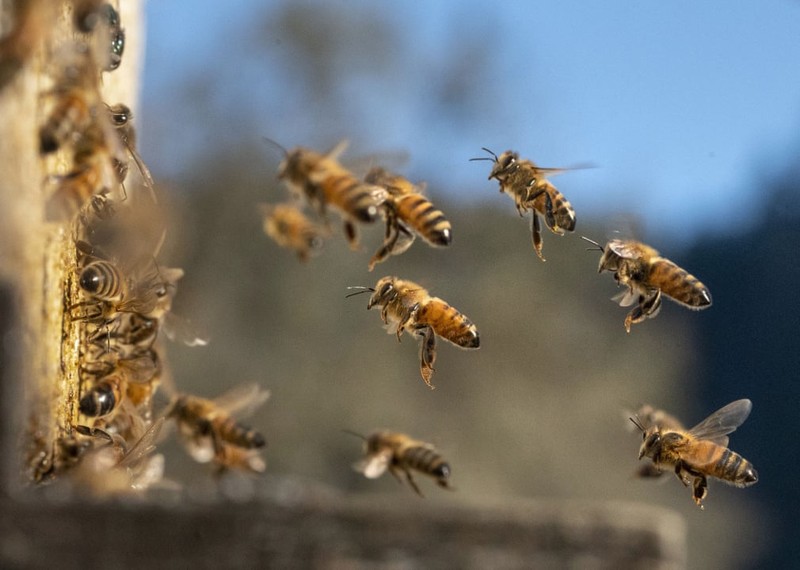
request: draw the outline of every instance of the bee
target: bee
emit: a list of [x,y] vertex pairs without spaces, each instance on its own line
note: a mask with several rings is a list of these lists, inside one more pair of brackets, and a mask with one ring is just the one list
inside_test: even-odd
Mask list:
[[358,249],[358,237],[356,223],[374,223],[379,214],[379,207],[384,191],[379,187],[360,181],[355,175],[340,164],[338,158],[347,146],[347,141],[342,141],[333,148],[324,154],[302,147],[284,152],[286,156],[279,167],[278,178],[285,181],[294,193],[305,198],[325,220],[328,206],[335,207],[343,217],[345,235],[352,249]]
[[385,198],[381,205],[381,210],[386,222],[386,230],[383,244],[369,262],[369,271],[373,270],[375,265],[381,262],[391,255],[399,255],[408,249],[417,235],[431,245],[437,247],[445,247],[451,243],[452,235],[451,225],[442,212],[436,208],[422,193],[422,187],[414,185],[404,177],[390,173],[381,168],[377,167],[369,171],[365,178],[366,182],[382,187],[386,190]]
[[95,31],[99,24],[102,35],[98,36],[99,46],[98,51],[102,69],[106,71],[112,71],[118,68],[121,62],[125,46],[125,32],[121,25],[120,16],[117,10],[111,4],[96,0],[76,0],[73,17],[75,26],[80,32],[91,33]]
[[513,198],[519,215],[523,216],[528,210],[532,210],[531,231],[534,250],[539,258],[543,261],[541,232],[539,216],[542,216],[548,229],[559,235],[574,231],[576,223],[575,211],[568,200],[563,195],[546,177],[563,172],[567,168],[547,168],[536,166],[532,161],[525,159],[520,160],[518,153],[509,150],[498,156],[486,147],[482,149],[492,156],[469,159],[473,161],[489,160],[494,163],[488,179],[495,179],[500,183],[500,193],[506,193]]
[[175,420],[187,450],[191,457],[199,463],[207,463],[212,461],[222,468],[234,468],[241,467],[256,471],[264,471],[256,468],[260,463],[249,452],[258,450],[266,446],[266,441],[260,433],[239,423],[232,415],[239,413],[243,415],[253,410],[269,398],[269,392],[260,389],[255,383],[235,389],[213,400],[186,394],[179,394],[174,398],[167,415]]
[[671,468],[685,486],[692,485],[692,495],[695,502],[700,508],[707,494],[707,477],[713,477],[738,487],[748,487],[758,482],[758,475],[752,464],[740,455],[728,449],[728,436],[748,418],[753,405],[749,399],[741,399],[726,405],[689,430],[675,429],[656,424],[646,427],[638,417],[630,420],[642,431],[643,441],[639,451],[639,458],[648,457],[658,469]]
[[662,293],[676,302],[692,310],[700,310],[711,306],[712,301],[709,289],[695,277],[671,261],[661,256],[657,250],[638,241],[616,239],[609,241],[604,248],[595,241],[582,237],[602,252],[597,272],[610,271],[618,283],[628,289],[613,298],[622,306],[629,306],[638,300],[638,304],[627,316],[623,324],[629,334],[632,325],[656,316],[660,310]]
[[359,288],[363,290],[350,296],[368,291],[372,293],[367,306],[368,310],[375,306],[381,306],[381,317],[389,334],[396,334],[398,342],[404,330],[421,339],[420,354],[420,371],[422,378],[431,389],[435,388],[431,383],[436,355],[436,335],[463,349],[477,349],[480,345],[479,333],[476,326],[462,313],[438,297],[431,297],[427,290],[412,281],[400,279],[392,275],[380,279],[374,288]]
[[[117,133],[120,142],[134,162],[146,189],[148,190],[154,203],[157,203],[153,179],[151,173],[136,149],[136,131],[131,123],[132,115],[131,109],[125,104],[119,103],[112,106],[106,105],[110,121]],[[129,170],[128,161],[121,157],[114,157],[113,164],[120,181],[124,181]]]
[[294,251],[300,260],[304,262],[321,248],[323,241],[323,230],[304,215],[301,210],[291,204],[260,204],[260,208],[264,217],[263,222],[264,232],[280,246]]
[[[11,82],[26,64],[36,50],[56,26],[56,4],[47,0],[16,0],[3,4],[3,34],[0,38],[0,91]],[[13,17],[13,24],[8,28],[9,14]]]
[[80,272],[78,282],[82,291],[94,301],[95,314],[85,317],[89,320],[102,317],[107,319],[119,312],[135,312],[145,316],[159,316],[152,314],[158,309],[159,301],[168,295],[168,285],[155,261],[138,266],[126,273],[115,263],[100,259],[87,264]]
[[432,477],[440,487],[452,490],[449,481],[451,470],[449,465],[431,444],[416,440],[402,433],[386,431],[379,431],[366,437],[350,432],[364,440],[364,458],[354,465],[354,469],[370,479],[376,479],[387,470],[402,484],[401,473],[410,486],[420,497],[424,496],[412,476],[413,471]]
[[123,400],[127,386],[127,382],[123,374],[117,373],[112,373],[104,377],[83,395],[79,401],[79,410],[83,415],[91,417],[104,417],[110,415],[119,407]]
[[[657,425],[662,429],[685,431],[685,427],[678,419],[664,411],[647,404],[642,404],[634,415],[641,425],[648,427]],[[659,478],[665,473],[652,463],[645,463],[635,472],[635,476],[641,478]]]

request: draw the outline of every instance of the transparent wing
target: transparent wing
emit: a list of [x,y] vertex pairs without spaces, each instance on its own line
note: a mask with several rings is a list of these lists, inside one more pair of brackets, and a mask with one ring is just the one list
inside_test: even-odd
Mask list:
[[392,454],[391,450],[386,450],[368,456],[358,462],[353,466],[355,470],[361,473],[366,477],[370,479],[374,479],[380,477],[386,470],[390,462]]
[[752,402],[748,399],[743,399],[732,402],[713,413],[697,425],[690,429],[689,434],[698,439],[711,441],[720,445],[726,446],[728,439],[726,436],[734,431],[746,420],[750,413],[752,408]]
[[165,313],[161,320],[161,329],[170,341],[179,342],[189,347],[204,346],[208,344],[210,335],[201,330],[195,323],[170,311]]
[[118,465],[122,467],[130,467],[135,465],[141,460],[155,450],[155,442],[165,422],[165,418],[161,417],[152,424],[152,425],[134,445],[128,451]]
[[629,289],[627,289],[612,297],[612,301],[617,302],[620,306],[625,307],[633,305],[638,299],[638,294]]
[[239,418],[245,417],[251,414],[269,398],[270,394],[269,390],[264,390],[256,383],[249,383],[234,388],[214,399],[215,405],[229,414],[235,415]]

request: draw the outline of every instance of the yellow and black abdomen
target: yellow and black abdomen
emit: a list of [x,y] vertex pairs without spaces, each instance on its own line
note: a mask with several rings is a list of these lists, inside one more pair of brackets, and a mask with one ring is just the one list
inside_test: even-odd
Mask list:
[[326,203],[333,205],[346,214],[362,222],[370,223],[375,221],[378,215],[378,206],[377,201],[373,193],[374,187],[361,182],[348,172],[337,172],[326,176],[321,182],[322,194]]
[[121,404],[125,382],[121,376],[114,374],[105,377],[91,388],[79,401],[79,411],[86,416],[95,417],[102,417],[110,414]]
[[79,285],[88,294],[98,299],[105,300],[113,300],[122,296],[123,290],[123,277],[117,268],[109,262],[100,260],[88,264],[81,272],[79,278]]
[[441,299],[435,297],[420,307],[417,317],[417,323],[424,325],[429,325],[437,335],[454,344],[463,348],[474,349],[479,347],[480,343],[479,334],[477,328],[468,317]]
[[406,449],[401,455],[399,459],[401,466],[421,472],[437,479],[441,484],[446,485],[446,481],[450,474],[450,465],[433,449],[426,446],[415,446]]
[[688,307],[698,310],[710,306],[712,302],[710,292],[706,286],[695,277],[668,259],[662,258],[657,258],[651,264],[647,282],[651,285],[660,289],[663,294]]
[[737,453],[725,448],[720,448],[720,452],[717,459],[710,470],[710,474],[724,481],[739,487],[747,487],[754,484],[758,481],[758,475],[752,464]]
[[416,193],[396,198],[394,202],[398,217],[406,223],[431,245],[438,246],[448,246],[451,242],[451,225],[442,212],[436,208],[429,200],[420,194]]
[[263,436],[256,431],[239,423],[231,417],[221,417],[213,420],[213,425],[222,440],[226,442],[242,448],[249,449],[260,448],[265,446],[266,442]]
[[558,189],[548,181],[544,181],[542,188],[546,193],[536,197],[533,201],[534,208],[545,217],[545,221],[547,221],[547,198],[549,195],[555,227],[547,223],[548,228],[555,233],[563,233],[563,231],[574,231],[576,224],[576,215],[574,209],[571,204]]

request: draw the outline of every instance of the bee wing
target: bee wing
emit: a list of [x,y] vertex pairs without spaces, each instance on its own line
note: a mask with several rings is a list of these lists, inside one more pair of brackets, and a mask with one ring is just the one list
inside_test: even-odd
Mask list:
[[701,422],[689,430],[689,434],[698,439],[711,441],[720,445],[726,446],[728,439],[726,436],[734,431],[746,420],[750,413],[752,408],[752,402],[748,399],[743,399],[732,402],[713,413]]
[[336,160],[345,152],[349,145],[349,139],[343,139],[337,143],[329,150],[325,153],[325,157],[329,159]]
[[391,450],[386,450],[370,455],[353,465],[354,469],[370,479],[374,479],[379,477],[385,472],[389,465],[392,455]]
[[612,297],[612,301],[616,302],[621,306],[625,307],[633,305],[638,299],[638,294],[633,291],[629,289],[627,289]]
[[252,413],[270,397],[270,391],[264,390],[256,383],[250,383],[235,387],[214,399],[215,405],[229,414],[235,415],[240,418],[245,417]]
[[160,324],[162,330],[169,340],[175,342],[179,342],[190,347],[207,345],[209,341],[209,335],[199,330],[197,326],[188,319],[179,316],[170,311],[164,314]]
[[131,448],[120,461],[118,465],[121,467],[130,467],[135,465],[141,460],[152,452],[155,448],[155,442],[165,422],[165,417],[159,417],[152,425]]

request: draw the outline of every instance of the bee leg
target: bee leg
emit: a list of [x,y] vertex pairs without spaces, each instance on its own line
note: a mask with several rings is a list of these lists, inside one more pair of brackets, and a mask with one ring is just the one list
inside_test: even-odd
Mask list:
[[425,497],[416,483],[411,473],[408,469],[405,469],[404,472],[405,473],[407,482],[416,493],[418,495],[423,498]]
[[639,297],[639,304],[628,315],[625,320],[625,327],[627,332],[630,333],[631,324],[639,323],[649,318],[655,317],[659,312],[661,305],[661,290],[656,288],[655,292],[648,297],[642,296]]
[[359,248],[358,238],[358,234],[357,229],[354,223],[348,220],[344,222],[344,228],[345,234],[351,250],[357,251]]
[[531,226],[531,230],[533,245],[535,251],[537,255],[542,261],[546,261],[542,254],[542,242],[540,224],[537,213],[534,209],[532,212]]
[[707,478],[703,475],[699,475],[694,477],[693,484],[693,498],[696,504],[702,509],[704,508],[702,502],[707,495]]
[[[375,265],[386,259],[392,252],[397,242],[399,235],[399,228],[396,217],[393,213],[387,214],[386,227],[386,233],[384,241],[381,247],[376,252],[370,260],[368,268],[370,272],[373,270]],[[389,212],[394,212],[390,208]]]
[[397,326],[396,334],[399,343],[401,340],[401,336],[406,327],[415,317],[420,305],[416,302],[401,319]]
[[434,371],[433,367],[436,357],[435,335],[432,327],[427,326],[418,330],[416,334],[422,337],[420,348],[420,370],[422,378],[431,389],[435,388],[430,381]]

